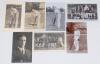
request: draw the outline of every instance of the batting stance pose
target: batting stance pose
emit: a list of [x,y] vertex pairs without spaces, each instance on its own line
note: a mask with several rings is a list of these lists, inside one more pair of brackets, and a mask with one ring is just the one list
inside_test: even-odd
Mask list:
[[14,27],[18,27],[18,22],[19,16],[19,12],[16,8],[12,7],[10,7],[10,14],[8,22],[9,22],[9,27],[12,27],[10,28]]
[[79,43],[80,35],[80,31],[77,26],[74,26],[74,43],[75,49],[73,50],[78,51],[79,51]]
[[54,11],[55,17],[53,21],[53,24],[54,26],[57,21],[57,27],[60,28],[61,15],[61,13],[59,9],[55,7]]

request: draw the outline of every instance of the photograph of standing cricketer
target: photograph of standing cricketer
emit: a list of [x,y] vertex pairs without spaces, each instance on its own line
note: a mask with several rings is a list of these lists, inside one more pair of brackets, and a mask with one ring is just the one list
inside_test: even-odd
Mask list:
[[31,63],[32,61],[32,32],[14,32],[13,35],[13,40],[12,53],[12,63]]
[[6,12],[5,23],[4,27],[7,28],[20,28],[21,26],[21,17],[22,5],[12,4],[7,4],[6,7]]
[[45,24],[45,3],[43,2],[26,2],[25,5],[25,25],[24,25],[26,29],[43,29]]
[[46,3],[46,31],[65,31],[65,7],[64,3]]
[[67,27],[66,28],[67,34],[66,32],[67,36],[66,34],[67,40],[67,49],[69,53],[75,53],[73,52],[78,53],[87,53],[87,26],[85,22],[67,22]]
[[67,11],[68,9],[68,19],[83,19],[96,20],[98,18],[97,15],[97,4],[68,4]]
[[64,33],[35,33],[34,38],[34,49],[37,50],[63,50],[64,48]]

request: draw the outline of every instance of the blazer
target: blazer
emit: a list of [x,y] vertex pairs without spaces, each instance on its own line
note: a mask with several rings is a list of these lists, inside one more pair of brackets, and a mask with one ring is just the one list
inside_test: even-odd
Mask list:
[[18,48],[17,48],[13,50],[12,58],[12,62],[16,63],[16,62],[20,63],[19,62],[23,63],[24,62],[32,62],[32,53],[29,49],[25,49],[25,54],[22,54]]

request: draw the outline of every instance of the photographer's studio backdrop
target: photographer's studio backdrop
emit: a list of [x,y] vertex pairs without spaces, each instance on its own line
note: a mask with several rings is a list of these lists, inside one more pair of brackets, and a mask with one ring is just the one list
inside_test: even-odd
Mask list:
[[100,63],[99,58],[100,60],[100,50],[99,52],[100,46],[100,36],[100,28],[99,30],[100,24],[100,3],[99,5],[100,1],[98,0],[0,0],[0,44],[1,42],[0,49],[0,64],[14,64],[12,63],[18,64],[16,63],[20,64],[24,63],[25,64],[98,64]]

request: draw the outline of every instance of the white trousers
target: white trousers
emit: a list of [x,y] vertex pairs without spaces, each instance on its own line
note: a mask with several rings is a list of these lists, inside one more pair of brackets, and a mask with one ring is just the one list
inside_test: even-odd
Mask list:
[[57,15],[57,27],[60,28],[60,27],[61,15],[59,12]]
[[74,41],[75,51],[79,51],[79,40],[78,39],[74,39]]

